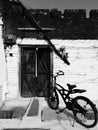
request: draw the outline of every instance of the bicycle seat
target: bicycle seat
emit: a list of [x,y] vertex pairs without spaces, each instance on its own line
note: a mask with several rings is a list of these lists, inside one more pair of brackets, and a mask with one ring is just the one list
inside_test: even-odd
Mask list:
[[78,87],[75,85],[67,84],[69,90],[73,90],[71,89]]

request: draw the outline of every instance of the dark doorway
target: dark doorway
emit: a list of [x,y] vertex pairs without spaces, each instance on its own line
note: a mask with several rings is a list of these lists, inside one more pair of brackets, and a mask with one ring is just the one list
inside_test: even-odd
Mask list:
[[22,46],[21,49],[21,96],[23,97],[27,97],[42,96],[46,96],[48,89],[50,85],[50,77],[51,65],[50,61],[51,53],[50,48],[47,46],[32,46],[28,47]]

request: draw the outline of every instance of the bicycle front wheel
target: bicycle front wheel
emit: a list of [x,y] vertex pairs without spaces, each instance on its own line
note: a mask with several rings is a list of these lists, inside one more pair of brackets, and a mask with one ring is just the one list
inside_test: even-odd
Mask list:
[[92,102],[93,101],[91,101],[87,98],[83,96],[77,96],[76,99],[75,97],[72,105],[73,107],[73,113],[77,122],[87,128],[91,128],[95,126],[97,123],[97,110],[95,106]]
[[59,98],[57,93],[55,89],[55,92],[53,89],[49,91],[47,98],[48,103],[49,107],[55,110],[58,108],[59,102]]

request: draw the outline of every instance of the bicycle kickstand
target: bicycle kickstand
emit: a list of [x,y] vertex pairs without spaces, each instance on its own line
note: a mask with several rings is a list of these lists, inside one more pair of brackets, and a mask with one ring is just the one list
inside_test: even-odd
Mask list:
[[73,128],[76,121],[76,119],[74,117],[72,122],[71,120],[68,116],[70,123]]

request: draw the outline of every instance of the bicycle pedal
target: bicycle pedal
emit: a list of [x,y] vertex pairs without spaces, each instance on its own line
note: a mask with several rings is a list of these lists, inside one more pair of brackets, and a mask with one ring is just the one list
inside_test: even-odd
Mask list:
[[60,109],[55,112],[58,114],[62,113],[65,109],[66,108],[64,108],[62,109]]
[[56,114],[60,114],[60,112],[58,111],[56,111]]
[[60,109],[59,112],[61,113],[66,109]]

